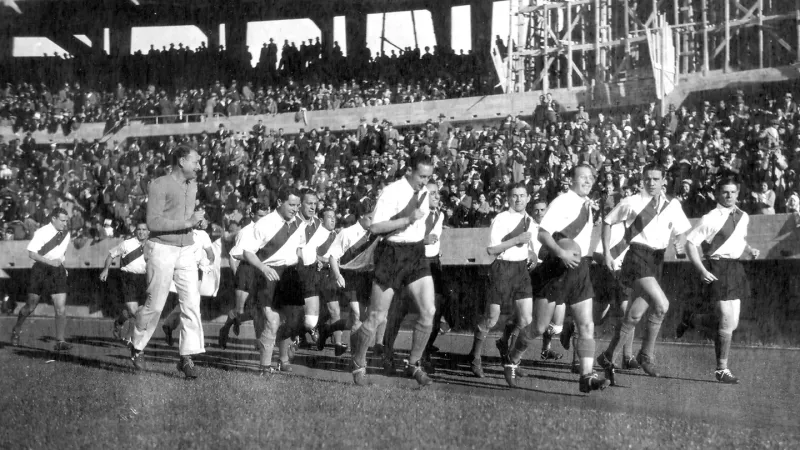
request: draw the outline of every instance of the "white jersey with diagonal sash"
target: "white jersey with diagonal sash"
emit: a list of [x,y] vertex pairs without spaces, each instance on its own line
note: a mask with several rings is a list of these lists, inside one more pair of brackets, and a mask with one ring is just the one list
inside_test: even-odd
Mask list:
[[143,248],[144,242],[140,242],[137,238],[130,238],[120,243],[109,251],[109,255],[113,258],[120,257],[120,271],[136,274],[146,274],[146,263],[143,255]]
[[518,244],[507,249],[497,256],[497,260],[510,261],[523,261],[528,259],[530,252],[534,250],[534,241],[538,241],[537,234],[538,227],[534,220],[524,211],[519,213],[511,209],[509,209],[500,213],[493,219],[490,227],[489,240],[489,247],[493,247],[507,241],[515,238],[525,232],[531,232],[531,238],[527,244]]
[[702,249],[704,256],[713,258],[736,259],[741,257],[747,246],[746,238],[749,221],[749,215],[735,206],[728,209],[718,204],[716,208],[703,216],[695,228],[691,230],[687,236],[687,241]]
[[405,228],[386,235],[386,239],[391,242],[404,243],[421,242],[425,237],[425,220],[430,210],[430,206],[427,198],[428,192],[426,188],[415,192],[405,177],[386,186],[379,197],[374,210],[373,223],[379,223],[404,217],[409,217],[416,209],[420,209],[425,215]]
[[591,200],[587,197],[582,197],[570,189],[569,191],[555,198],[548,207],[539,225],[539,229],[546,231],[555,237],[562,236],[573,240],[580,246],[582,258],[590,254],[590,246],[593,224],[591,208]]
[[667,249],[673,234],[678,235],[686,232],[691,229],[691,225],[684,212],[679,201],[675,199],[670,199],[665,196],[654,197],[644,192],[624,198],[608,213],[603,221],[610,225],[624,222],[626,230],[626,239],[628,244],[639,244],[657,250]]
[[36,230],[31,240],[25,248],[29,251],[37,253],[43,257],[50,260],[57,260],[63,263],[65,260],[65,255],[69,245],[70,239],[69,231],[65,230],[61,232],[57,231],[54,226],[50,223]]

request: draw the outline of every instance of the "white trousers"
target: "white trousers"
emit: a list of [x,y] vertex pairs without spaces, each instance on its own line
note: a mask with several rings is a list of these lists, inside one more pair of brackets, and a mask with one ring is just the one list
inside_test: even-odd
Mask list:
[[132,341],[135,349],[143,350],[151,338],[157,326],[169,292],[170,284],[174,281],[179,297],[180,319],[180,339],[179,351],[181,356],[204,353],[204,338],[200,310],[200,299],[197,266],[192,246],[182,247],[173,246],[147,241],[144,250],[144,256],[147,263],[148,298],[144,306],[140,308],[136,315]]

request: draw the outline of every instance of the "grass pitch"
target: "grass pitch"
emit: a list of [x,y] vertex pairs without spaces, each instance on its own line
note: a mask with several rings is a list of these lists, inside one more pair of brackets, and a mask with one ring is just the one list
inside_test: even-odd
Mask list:
[[228,370],[200,366],[200,379],[187,381],[174,369],[176,358],[150,358],[147,374],[135,375],[126,370],[128,362],[121,358],[86,358],[49,362],[46,350],[5,348],[0,351],[0,424],[0,448],[81,448],[489,448],[742,448],[799,448],[798,431],[708,423],[692,418],[618,410],[602,403],[611,395],[608,391],[564,402],[503,389],[451,389],[441,381],[436,388],[420,389],[402,379],[361,389],[345,381],[320,380],[303,375],[274,375],[260,378],[255,371]]

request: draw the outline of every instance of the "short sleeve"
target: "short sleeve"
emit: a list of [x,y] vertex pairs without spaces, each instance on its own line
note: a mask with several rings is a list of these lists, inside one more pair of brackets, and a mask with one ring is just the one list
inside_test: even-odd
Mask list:
[[628,217],[630,208],[629,205],[629,201],[623,200],[618,204],[610,211],[606,215],[603,222],[610,225],[614,225],[626,221]]
[[691,229],[692,227],[682,208],[677,200],[672,200],[671,205],[674,215],[673,229],[676,234],[681,234],[685,233]]

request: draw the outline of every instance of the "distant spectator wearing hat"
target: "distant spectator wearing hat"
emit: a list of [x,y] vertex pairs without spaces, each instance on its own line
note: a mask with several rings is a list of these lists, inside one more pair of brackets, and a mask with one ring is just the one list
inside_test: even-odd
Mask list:
[[784,96],[784,98],[780,108],[783,110],[784,117],[786,120],[791,121],[796,117],[798,112],[797,105],[793,100],[793,95],[787,92]]

